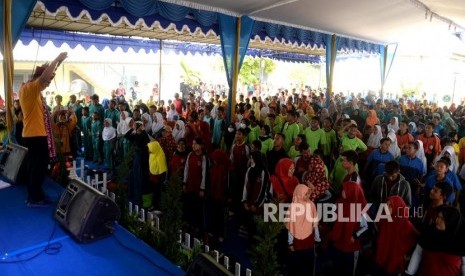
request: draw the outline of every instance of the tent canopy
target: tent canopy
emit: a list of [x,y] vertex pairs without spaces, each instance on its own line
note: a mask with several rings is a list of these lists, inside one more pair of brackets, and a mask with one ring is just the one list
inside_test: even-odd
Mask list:
[[[125,53],[130,49],[136,52],[143,50],[147,53],[152,52],[157,53],[160,49],[160,40],[137,38],[129,38],[107,35],[100,35],[47,30],[37,30],[25,28],[19,38],[23,45],[29,45],[32,41],[36,41],[40,46],[44,46],[50,41],[57,47],[67,44],[72,50],[79,45],[86,50],[93,46],[100,51],[107,47],[113,51],[120,47]],[[205,54],[207,55],[222,54],[220,45],[215,44],[211,44],[192,42],[184,42],[165,40],[163,43],[163,51],[174,52],[177,54]],[[291,62],[320,63],[320,56],[313,56],[295,53],[286,53],[273,50],[262,50],[248,48],[246,55],[254,57],[263,57],[278,60]]]
[[461,0],[355,0],[348,1],[334,0],[264,0],[260,1],[238,0],[233,1],[213,0],[195,0],[189,1],[208,6],[215,7],[240,14],[246,14],[255,19],[270,22],[282,22],[289,26],[293,25],[314,30],[341,35],[384,44],[398,42],[404,38],[415,34],[421,31],[431,31],[437,29],[448,31],[449,27],[451,32],[463,32],[465,25],[465,2]]
[[[120,0],[116,1],[106,0],[40,0],[37,4],[27,23],[30,28],[72,31],[134,37],[142,37],[169,40],[173,40],[219,44],[219,38],[218,13],[240,16],[240,14],[222,9],[195,4],[191,2],[175,1],[187,6],[179,5],[167,2],[150,0]],[[251,36],[249,48],[289,52],[310,55],[324,55],[326,46],[323,38],[325,33],[319,31],[284,24],[255,20]],[[341,53],[352,52],[379,53],[379,44],[352,38],[346,37],[341,39],[337,50]]]

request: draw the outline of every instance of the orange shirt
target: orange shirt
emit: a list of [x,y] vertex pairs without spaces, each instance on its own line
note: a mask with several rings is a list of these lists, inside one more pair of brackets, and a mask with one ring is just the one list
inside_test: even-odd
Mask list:
[[23,122],[24,126],[23,129],[22,136],[26,137],[47,136],[44,119],[44,113],[42,101],[41,96],[41,92],[46,86],[40,83],[39,79],[28,82],[22,85],[20,89],[19,95],[19,99],[23,114]]
[[436,156],[441,153],[441,147],[439,138],[435,135],[433,134],[432,136],[428,137],[427,137],[423,134],[422,134],[418,136],[418,140],[421,140],[423,143],[424,150],[425,154],[433,154],[434,152],[434,156]]
[[414,142],[414,138],[413,137],[410,133],[406,132],[405,134],[401,135],[400,136],[399,131],[396,135],[397,137],[397,141],[398,145],[401,150],[401,153],[404,154],[406,153],[406,147],[409,142]]

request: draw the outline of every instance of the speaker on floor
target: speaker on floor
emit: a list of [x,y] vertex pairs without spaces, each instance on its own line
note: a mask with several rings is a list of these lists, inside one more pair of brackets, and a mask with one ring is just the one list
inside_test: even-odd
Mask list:
[[4,148],[3,152],[0,156],[0,174],[9,180],[13,183],[16,183],[16,181],[19,170],[28,151],[28,149],[19,145],[12,143],[8,143]]
[[103,238],[112,234],[114,229],[114,221],[120,218],[121,213],[115,202],[107,196],[78,179],[72,179],[61,197],[55,211],[55,218],[66,230],[70,232],[73,238],[79,242],[84,243],[88,243]]

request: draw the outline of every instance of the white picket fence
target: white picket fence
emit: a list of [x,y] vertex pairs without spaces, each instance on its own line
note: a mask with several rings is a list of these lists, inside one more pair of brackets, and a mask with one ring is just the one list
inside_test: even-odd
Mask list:
[[[193,250],[194,248],[203,247],[204,252],[212,255],[217,263],[224,266],[229,272],[231,269],[228,256],[220,254],[219,250],[213,250],[211,251],[209,246],[203,244],[198,238],[191,239],[191,235],[188,233],[183,233],[179,230],[179,237],[178,241],[184,249]],[[139,221],[144,222],[148,222],[160,232],[160,217],[156,213],[152,212],[147,212],[142,208],[129,202],[128,207],[128,211],[130,215],[134,215],[138,217]],[[240,276],[241,274],[242,268],[240,263],[236,262],[234,266],[234,276]],[[245,276],[252,276],[252,271],[247,268],[245,272]]]
[[103,193],[108,195],[107,184],[107,173],[103,173],[101,179],[99,179],[99,175],[97,174],[94,175],[94,178],[91,178],[91,176],[85,174],[85,170],[84,161],[82,158],[80,161],[80,163],[78,167],[77,164],[76,160],[73,161],[73,166],[67,170],[69,170],[69,178],[72,179],[79,179],[86,183],[92,187],[102,192]]
[[[97,174],[96,174],[93,179],[85,174],[84,160],[83,159],[77,167],[77,162],[73,160],[73,166],[69,170],[69,179],[79,179],[86,183],[90,186],[100,191],[108,196],[115,201],[116,195],[107,189],[107,173],[103,173],[101,180]],[[193,239],[193,244],[191,241],[191,235],[185,232],[183,236],[181,229],[179,232],[179,239],[178,241],[184,249],[193,250],[193,248],[204,247],[204,252],[211,254],[217,263],[224,266],[228,271],[232,271],[230,269],[229,257],[221,254],[218,250],[214,250],[210,251],[210,247],[208,245],[204,245],[201,241],[196,238]],[[129,201],[128,206],[128,214],[137,216],[137,217],[140,222],[149,223],[158,231],[160,231],[160,217],[154,212],[148,212],[143,208],[141,208]],[[241,276],[241,263],[236,262],[234,266],[234,276]],[[245,276],[252,276],[252,271],[247,268],[245,272]]]

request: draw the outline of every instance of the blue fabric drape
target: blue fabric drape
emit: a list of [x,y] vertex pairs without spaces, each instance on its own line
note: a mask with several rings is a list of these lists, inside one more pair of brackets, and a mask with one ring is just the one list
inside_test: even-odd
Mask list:
[[391,45],[387,45],[383,46],[383,45],[379,46],[380,56],[380,64],[381,82],[381,86],[380,95],[383,100],[384,94],[384,86],[389,75],[391,67],[396,55],[397,48],[398,44],[389,44]]
[[239,59],[238,72],[239,72],[242,66],[243,61],[247,51],[251,36],[251,34],[253,27],[255,21],[249,17],[247,16],[242,16],[241,21],[241,29],[239,47]]
[[[32,41],[36,41],[41,46],[45,46],[48,42],[52,42],[54,46],[59,47],[66,43],[72,49],[76,48],[79,44],[86,50],[93,46],[102,51],[106,47],[114,51],[120,48],[126,53],[130,48],[136,52],[143,50],[147,53],[152,52],[157,53],[160,49],[159,44],[159,40],[150,39],[117,37],[118,36],[108,36],[68,32],[64,31],[40,30],[25,28],[18,39],[25,45],[29,45]],[[205,54],[209,55],[218,54],[222,54],[222,50],[220,45],[189,42],[164,41],[163,46],[163,52],[173,52],[177,54]],[[303,54],[278,52],[271,50],[261,50],[248,48],[245,55],[255,57],[259,57],[261,52],[262,56],[277,60],[292,62],[307,63],[320,63],[320,56],[311,56]]]
[[232,16],[222,14],[218,14],[218,19],[221,42],[221,46],[223,57],[223,59],[226,75],[227,80],[230,90],[232,85],[233,64],[234,64],[233,60],[235,53],[236,28],[236,18]]
[[[105,9],[101,10],[95,10],[89,8],[81,2],[82,0],[68,0],[65,2],[61,2],[64,0],[41,0],[41,1],[49,12],[54,13],[61,7],[65,5],[68,9],[69,14],[74,18],[78,17],[83,11],[87,11],[89,13],[91,20],[96,21],[105,13],[108,17],[110,22],[118,22],[123,16],[130,22],[128,23],[135,25],[138,20],[142,18],[147,26],[152,26],[154,22],[158,22],[163,29],[168,28],[173,22],[176,26],[176,30],[181,31],[186,25],[191,33],[195,32],[197,28],[201,29],[203,33],[207,33],[210,31],[218,32],[218,28],[216,19],[218,15],[214,12],[204,11],[201,12],[201,18],[199,21],[196,16],[198,10],[190,9],[189,14],[193,15],[192,17],[187,16],[178,21],[174,21],[174,19],[178,20],[180,18],[165,18],[159,11],[159,4],[154,5],[154,12],[148,15],[142,17],[133,15],[126,10],[120,3],[120,6],[112,5]],[[171,14],[167,10],[170,4],[158,1],[153,1],[150,3],[164,3],[163,15]],[[180,7],[177,5],[172,5],[172,7]]]
[[[332,44],[332,37],[334,36],[330,35],[326,34],[325,36],[324,34],[324,39],[326,47],[326,81],[327,85],[326,94],[326,104],[325,102],[326,107],[328,107],[330,102],[330,99],[332,91],[332,75],[334,71],[334,65],[333,60],[334,62],[337,52],[338,51],[333,51]],[[335,37],[336,41],[335,42],[335,49],[338,49],[339,39],[339,37]]]
[[[195,9],[175,4],[164,2],[157,0],[122,0],[118,1],[127,12],[133,16],[138,17],[144,17],[156,14],[158,14],[167,19],[176,22],[183,20],[188,14],[192,14],[199,24],[206,27],[214,25],[216,23],[217,13],[213,12]],[[114,7],[115,0],[78,0],[85,6],[93,10],[102,10]]]
[[[273,40],[276,39],[280,40],[283,39],[288,43],[303,45],[320,48],[325,47],[324,34],[316,31],[306,30],[288,26],[265,22],[257,21],[251,33],[251,37],[259,36],[262,40],[267,37]],[[379,53],[379,45],[377,44],[367,42],[348,38],[340,38],[337,50],[341,50],[365,52],[375,54]]]
[[[227,118],[231,120],[231,109],[233,93],[232,89],[234,68],[235,48],[237,36],[237,18],[232,16],[222,14],[218,14],[218,18],[220,35],[223,58],[229,88]],[[237,71],[239,72],[248,47],[254,24],[254,20],[249,17],[243,16],[241,19],[241,24],[239,45],[238,54],[239,61]]]
[[[112,22],[116,22],[124,15],[133,25],[139,18],[143,18],[147,25],[150,26],[156,21],[153,17],[162,17],[167,21],[157,20],[161,23],[164,23],[163,28],[167,27],[171,23],[177,23],[183,21],[189,21],[190,30],[193,32],[196,27],[201,27],[203,32],[205,33],[212,29],[216,31],[218,20],[218,13],[214,12],[190,8],[157,0],[66,0],[41,0],[49,10],[54,11],[59,7],[66,5],[71,15],[77,17],[83,9],[87,9],[94,21],[104,13],[107,13]],[[325,48],[324,34],[316,31],[306,30],[283,25],[265,22],[256,22],[251,32],[251,37],[259,36],[263,40],[267,37],[273,40],[275,39],[289,43],[321,48]],[[358,40],[344,38],[337,50],[346,50],[373,53],[379,53],[379,45]]]
[[[12,40],[14,46],[18,40],[21,33],[24,28],[29,17],[37,1],[38,0],[15,0],[12,4],[11,24]],[[0,28],[0,38],[3,37],[3,0],[0,0],[0,14],[2,17],[0,21],[2,25]],[[3,40],[0,44],[0,50],[3,55],[4,49],[4,45]]]
[[193,10],[192,12],[194,17],[199,23],[200,25],[208,27],[209,26],[216,24],[217,20],[217,13],[207,12],[209,11],[197,10]]
[[379,46],[380,56],[380,70],[381,84],[380,95],[383,100],[383,90],[385,82],[385,78],[386,62],[386,50],[387,46],[381,45]]
[[112,0],[80,0],[82,4],[83,4],[89,8],[95,10],[101,10],[106,9],[112,6],[112,4],[116,1]]

